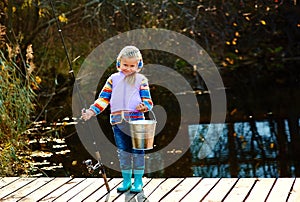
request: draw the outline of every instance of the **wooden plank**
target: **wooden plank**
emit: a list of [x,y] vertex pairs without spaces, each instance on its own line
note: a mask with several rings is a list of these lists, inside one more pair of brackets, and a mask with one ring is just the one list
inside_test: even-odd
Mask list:
[[[130,191],[126,192],[124,194],[120,194],[116,197],[110,197],[109,199],[115,202],[133,201],[140,201],[138,200],[136,199],[138,198],[140,199],[144,197],[140,195],[142,194],[140,193],[144,193],[142,192],[137,194],[135,193],[130,193]],[[151,178],[143,178],[143,183],[144,185],[143,190],[146,189],[147,185],[151,180]]]
[[11,194],[17,190],[30,183],[36,179],[37,178],[19,178],[19,179],[13,182],[8,185],[3,189],[1,189],[0,195],[0,199],[4,198],[5,197],[10,194]]
[[224,199],[229,192],[234,186],[238,179],[239,178],[222,178],[216,185],[208,194],[204,199],[203,202],[210,202],[208,201],[220,202]]
[[292,187],[294,180],[294,178],[278,178],[269,195],[266,201],[267,202],[282,201],[286,201],[289,195],[289,193]]
[[166,180],[157,187],[157,189],[153,190],[155,191],[151,193],[150,196],[146,196],[149,202],[150,201],[158,201],[164,197],[168,192],[175,188],[178,184],[184,180],[184,178],[167,178]]
[[300,200],[300,178],[296,178],[294,184],[290,193],[290,195],[287,201],[290,202],[299,202]]
[[[91,195],[99,189],[104,186],[105,186],[102,178],[95,178],[96,180],[75,196],[68,201],[69,202],[76,202],[84,200],[86,198]],[[109,185],[111,179],[109,177],[108,181]]]
[[67,182],[54,191],[52,192],[48,195],[41,199],[40,201],[52,201],[54,200],[72,188],[84,180],[86,178],[73,178],[73,179]]
[[134,197],[140,199],[137,201],[148,201],[147,198],[148,196],[156,190],[159,185],[163,183],[166,179],[164,178],[152,178],[149,183],[147,183],[145,187],[144,187],[142,192],[136,195],[136,196]]
[[164,178],[152,178],[150,182],[144,187],[142,194],[146,196],[148,196],[153,192],[154,192],[157,187],[167,179]]
[[72,198],[87,187],[91,184],[97,179],[94,178],[88,178],[82,181],[72,188],[70,189],[62,195],[55,199],[54,201],[57,202],[65,202],[71,199]]
[[232,201],[236,202],[240,201],[244,201],[244,200],[248,194],[249,192],[250,194],[251,189],[254,184],[256,179],[254,178],[240,178],[237,183],[234,187],[230,192],[228,196],[225,198],[224,202],[232,202]]
[[122,178],[115,178],[108,181],[111,188],[110,194],[108,194],[102,178],[32,178],[4,177],[0,179],[0,201],[28,201],[69,201],[73,202],[78,201],[112,201],[116,202],[125,201],[189,201],[213,201],[222,201],[226,202],[237,201],[244,201],[249,202],[264,201],[268,202],[279,201],[297,202],[300,201],[300,178],[267,178],[242,178],[238,179],[234,178],[198,178],[194,177],[186,178],[159,178],[155,179],[147,178],[143,178],[144,188],[142,192],[137,194],[131,194],[129,191],[123,194],[117,193],[116,187],[122,182]]
[[217,184],[220,179],[218,178],[203,178],[197,186],[193,188],[189,194],[184,197],[181,201],[186,202],[196,201],[200,201],[209,191],[213,187]]
[[[87,198],[83,201],[89,202],[93,202],[97,201],[101,199],[105,201],[106,201],[106,198],[109,198],[110,194],[107,191],[105,186],[102,186],[102,187]],[[113,191],[114,193],[114,189],[122,182],[122,178],[113,178],[109,183],[109,185],[112,193]]]
[[170,193],[164,198],[161,201],[169,202],[170,200],[175,199],[178,201],[178,200],[183,198],[186,194],[188,194],[195,185],[200,182],[201,178],[197,177],[189,177],[187,178],[186,178]]
[[30,194],[20,200],[20,202],[28,202],[37,201],[43,198],[52,192],[57,189],[64,184],[71,180],[71,178],[63,177],[59,177],[61,178],[56,178],[51,181]]
[[[115,186],[112,190],[111,188],[111,192],[110,190],[109,196],[105,197],[101,197],[103,198],[99,201],[106,201],[106,199],[109,199],[109,201],[113,201],[121,195],[122,193],[117,192],[117,187]],[[122,178],[119,178],[119,179],[121,183],[123,182]]]
[[254,186],[246,200],[246,202],[250,202],[265,201],[269,192],[271,189],[275,181],[275,178],[258,178]]
[[118,202],[123,201],[120,199],[123,199],[126,201],[148,201],[146,196],[148,196],[155,191],[156,188],[167,179],[163,178],[159,178],[153,179],[153,178],[143,187],[143,191],[137,194],[133,195],[128,192],[124,193],[125,197],[125,199],[121,197],[123,197],[122,195],[116,199],[117,200],[113,202],[115,202],[120,201]]
[[[140,196],[139,192],[138,194],[134,193],[130,193],[130,191],[128,191],[122,194],[117,193],[117,196],[110,195],[109,200],[110,201],[118,202],[131,201],[136,201],[137,196]],[[151,180],[151,178],[148,178],[144,177],[143,179],[143,183],[144,185],[143,190],[145,189],[147,185]]]
[[45,184],[52,180],[53,180],[53,178],[41,177],[42,178],[38,178],[25,186],[24,186],[11,194],[1,199],[6,201],[8,202],[11,201],[15,201],[20,199],[31,193]]
[[4,177],[0,179],[0,189],[1,189],[11,183],[19,179],[19,177]]

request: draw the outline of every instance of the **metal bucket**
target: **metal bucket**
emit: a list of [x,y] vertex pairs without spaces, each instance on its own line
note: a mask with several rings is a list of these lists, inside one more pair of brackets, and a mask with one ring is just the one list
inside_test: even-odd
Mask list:
[[[153,148],[153,145],[155,133],[156,124],[157,122],[154,116],[154,120],[141,120],[129,121],[130,128],[131,134],[132,144],[134,149],[141,150],[148,150]],[[155,114],[151,111],[153,114],[153,115]]]

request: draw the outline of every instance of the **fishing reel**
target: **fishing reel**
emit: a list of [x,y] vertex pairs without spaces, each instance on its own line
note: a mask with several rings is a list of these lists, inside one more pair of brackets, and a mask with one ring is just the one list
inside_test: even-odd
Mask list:
[[85,164],[87,169],[90,174],[93,174],[95,170],[96,170],[101,166],[99,162],[97,162],[94,166],[92,160],[90,159],[88,159],[84,161],[81,163]]
[[86,167],[89,173],[91,174],[95,173],[93,172],[100,167],[99,162],[94,165],[93,164],[92,160],[90,159],[88,159],[84,161],[81,163],[85,164]]

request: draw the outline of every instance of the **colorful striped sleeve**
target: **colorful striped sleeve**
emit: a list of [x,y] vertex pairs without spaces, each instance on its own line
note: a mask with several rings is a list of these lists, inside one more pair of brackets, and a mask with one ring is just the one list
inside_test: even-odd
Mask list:
[[144,103],[147,108],[147,112],[148,111],[152,110],[153,106],[153,102],[150,94],[150,90],[149,86],[148,81],[147,79],[143,79],[140,87],[140,94],[142,102]]
[[105,109],[108,105],[110,101],[112,90],[112,81],[111,77],[109,77],[101,91],[97,99],[90,107],[90,109],[94,111],[96,114],[97,115],[104,111]]

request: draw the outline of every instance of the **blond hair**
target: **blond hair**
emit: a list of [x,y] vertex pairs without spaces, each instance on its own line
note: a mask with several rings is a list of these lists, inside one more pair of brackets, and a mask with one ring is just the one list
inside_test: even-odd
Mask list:
[[142,55],[137,47],[133,46],[125,46],[120,52],[118,56],[117,57],[117,61],[119,61],[123,58],[135,58],[138,60],[136,61],[142,60]]
[[[136,58],[136,60],[142,62],[142,55],[140,51],[137,47],[133,46],[125,46],[120,52],[117,57],[117,63],[120,63],[121,59],[124,58]],[[137,72],[134,73],[130,75],[126,76],[125,80],[130,84],[133,85],[135,82],[135,77],[136,73],[140,71],[142,67],[140,67]]]

